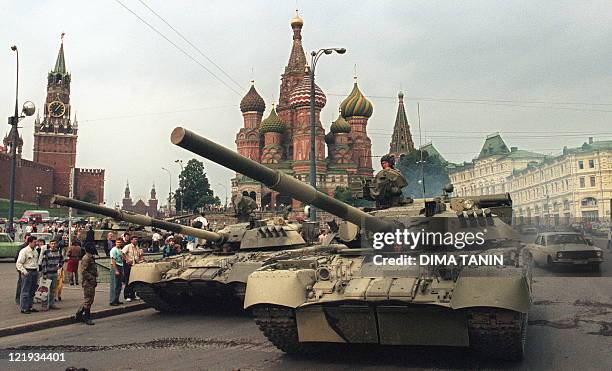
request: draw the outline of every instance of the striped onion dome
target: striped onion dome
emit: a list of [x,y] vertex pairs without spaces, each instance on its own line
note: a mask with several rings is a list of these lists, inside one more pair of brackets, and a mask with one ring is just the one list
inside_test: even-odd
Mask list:
[[[293,108],[299,107],[308,106],[310,105],[310,74],[308,66],[304,75],[303,80],[293,89],[290,95],[289,102]],[[322,90],[315,84],[315,106],[320,109],[324,107],[326,103],[326,97]]]
[[332,124],[330,128],[330,131],[335,134],[338,133],[349,133],[351,130],[350,124],[343,118],[341,112],[338,117]]
[[342,116],[345,118],[356,116],[370,118],[373,112],[373,107],[370,101],[368,101],[359,89],[356,80],[353,87],[351,92],[347,98],[341,103],[340,107]]
[[285,129],[285,125],[277,114],[274,105],[269,115],[266,119],[262,120],[260,127],[260,133],[263,134],[270,132],[283,133]]
[[256,112],[263,113],[265,110],[265,103],[262,97],[259,95],[254,86],[254,81],[251,81],[251,86],[248,92],[243,98],[240,103],[240,108],[243,113],[248,112]]

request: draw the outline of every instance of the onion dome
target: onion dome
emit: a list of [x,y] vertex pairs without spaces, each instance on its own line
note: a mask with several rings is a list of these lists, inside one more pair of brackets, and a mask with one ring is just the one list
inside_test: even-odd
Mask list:
[[371,103],[365,97],[361,92],[358,87],[356,80],[353,87],[351,92],[347,98],[341,103],[340,107],[342,116],[345,118],[356,116],[364,117],[368,118],[372,115],[373,111],[373,107]]
[[277,114],[274,105],[268,117],[262,120],[260,127],[260,133],[263,134],[270,132],[283,133],[285,129],[285,125]]
[[259,95],[254,86],[254,82],[252,79],[251,83],[251,87],[247,93],[243,98],[240,103],[240,109],[243,113],[248,112],[256,112],[263,113],[265,110],[265,103],[262,97]]
[[330,128],[330,131],[335,134],[340,133],[349,133],[351,130],[350,124],[343,118],[341,112],[338,117],[332,124]]
[[[303,80],[292,90],[290,94],[289,101],[290,105],[295,108],[297,107],[310,106],[310,86],[311,82],[310,75],[310,70],[307,65]],[[315,106],[320,109],[324,107],[326,103],[326,97],[322,90],[315,84]]]
[[299,16],[297,8],[296,11],[295,15],[291,20],[291,25],[292,27],[303,26],[304,22],[302,18]]

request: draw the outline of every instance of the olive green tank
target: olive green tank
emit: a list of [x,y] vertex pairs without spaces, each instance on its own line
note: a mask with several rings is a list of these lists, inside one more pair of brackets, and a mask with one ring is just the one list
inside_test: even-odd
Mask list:
[[472,198],[442,197],[366,211],[345,204],[287,175],[257,163],[183,128],[175,128],[171,137],[173,143],[239,173],[261,182],[269,188],[326,211],[343,220],[336,230],[337,238],[347,245],[359,247],[340,249],[335,253],[318,254],[288,259],[281,259],[254,272],[248,278],[244,306],[252,310],[256,322],[267,338],[280,349],[288,353],[299,353],[317,349],[324,343],[347,343],[397,345],[456,346],[471,348],[484,357],[520,360],[524,354],[528,314],[531,303],[531,274],[528,254],[523,254],[519,237],[509,224],[512,204],[509,195],[494,195]]
[[129,284],[140,298],[157,310],[166,312],[205,307],[217,304],[236,304],[242,309],[247,279],[252,272],[279,259],[295,258],[308,254],[321,253],[335,247],[315,245],[301,235],[306,235],[303,224],[288,222],[281,218],[257,220],[230,225],[218,231],[214,232],[157,219],[147,216],[110,208],[56,195],[51,201],[56,204],[103,215],[117,220],[196,237],[203,243],[202,247],[186,253],[156,261],[137,264],[132,267]]

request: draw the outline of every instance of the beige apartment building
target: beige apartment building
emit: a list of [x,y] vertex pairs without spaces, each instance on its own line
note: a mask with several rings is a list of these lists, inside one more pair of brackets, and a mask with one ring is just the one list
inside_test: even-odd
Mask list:
[[494,134],[487,138],[479,156],[470,163],[451,167],[450,176],[458,196],[482,195],[509,192],[512,198],[516,223],[551,224],[568,223],[580,218],[594,220],[610,220],[612,189],[612,141],[595,141],[591,138],[579,148],[564,148],[561,155],[548,157],[535,153],[512,148],[508,151],[500,135]]
[[523,150],[519,150],[516,146],[509,149],[499,134],[495,133],[488,136],[478,156],[470,162],[466,162],[449,166],[449,175],[457,196],[475,196],[502,193],[508,192],[507,177],[513,174],[514,171],[524,169],[530,164],[537,163],[544,160],[545,155]]
[[513,200],[514,213],[518,222],[537,224],[549,224],[569,223],[576,219],[601,220],[610,220],[610,212],[612,192],[612,141],[594,141],[590,137],[588,142],[577,148],[564,148],[561,155],[545,159],[540,163],[531,165],[522,170],[518,170],[508,177],[506,184]]

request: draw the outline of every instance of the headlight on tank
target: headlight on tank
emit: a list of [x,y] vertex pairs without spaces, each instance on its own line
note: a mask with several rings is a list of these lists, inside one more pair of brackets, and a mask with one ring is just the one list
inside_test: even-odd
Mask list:
[[602,257],[602,255],[603,255],[601,251],[597,251],[596,254],[597,257]]
[[473,208],[474,206],[474,201],[470,199],[465,199],[462,204],[464,208],[464,209],[469,210]]
[[562,252],[558,252],[557,254],[557,258],[563,258],[563,253]]

